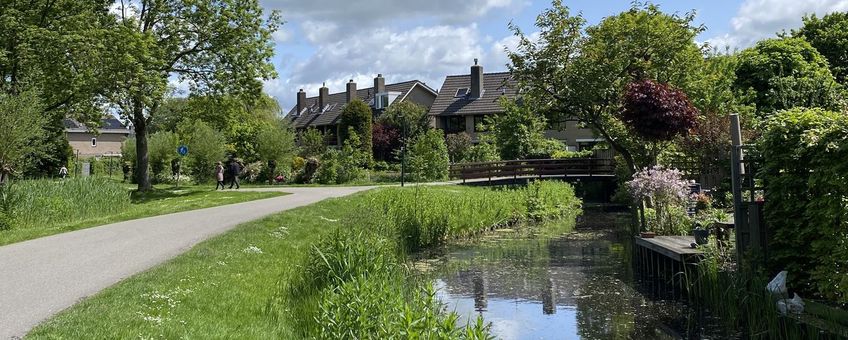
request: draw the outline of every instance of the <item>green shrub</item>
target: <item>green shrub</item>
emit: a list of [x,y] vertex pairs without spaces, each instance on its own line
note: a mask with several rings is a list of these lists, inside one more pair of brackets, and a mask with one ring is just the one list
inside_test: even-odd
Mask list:
[[488,135],[484,135],[479,137],[478,143],[470,147],[468,151],[468,155],[465,161],[470,162],[487,162],[500,160],[498,149],[492,137]]
[[848,115],[818,109],[795,109],[776,113],[765,125],[764,134],[758,141],[758,149],[763,158],[762,177],[765,187],[765,218],[772,235],[769,246],[769,268],[774,273],[784,269],[792,273],[791,287],[798,289],[809,289],[827,299],[848,302],[848,221],[848,188],[845,177],[848,172]]
[[449,169],[449,160],[447,147],[441,131],[437,130],[430,130],[425,133],[420,135],[414,140],[409,148],[409,164],[410,172],[414,180],[419,181],[425,181],[442,180],[447,178]]
[[171,161],[178,157],[177,148],[179,145],[179,138],[174,132],[162,131],[154,134],[149,137],[149,147],[148,156],[154,182],[160,182],[171,176]]
[[472,140],[469,134],[462,132],[463,133],[449,134],[445,137],[446,146],[448,151],[449,158],[452,163],[456,163],[463,162],[470,158],[470,152],[473,145]]
[[350,132],[352,131],[356,133],[361,140],[356,144],[362,152],[367,164],[371,163],[373,154],[372,141],[372,126],[373,114],[370,106],[361,100],[357,99],[343,106],[339,124],[339,130],[341,134],[341,139],[344,144],[351,136]]

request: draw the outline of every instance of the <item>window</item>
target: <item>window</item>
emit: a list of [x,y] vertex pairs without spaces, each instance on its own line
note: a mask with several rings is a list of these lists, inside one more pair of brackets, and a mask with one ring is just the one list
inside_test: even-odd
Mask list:
[[488,130],[489,129],[485,127],[485,115],[476,115],[478,116],[474,116],[474,131],[477,132],[487,132]]
[[455,96],[455,97],[460,98],[458,97],[463,97],[467,96],[469,92],[469,88],[459,88],[456,93]]
[[387,108],[389,105],[389,96],[387,93],[386,95],[382,95],[380,98],[381,102],[380,108]]
[[457,133],[466,131],[465,116],[450,116],[444,118],[445,131],[448,133]]
[[91,141],[91,145],[92,147],[96,147],[97,145],[97,140],[96,138],[92,138]]

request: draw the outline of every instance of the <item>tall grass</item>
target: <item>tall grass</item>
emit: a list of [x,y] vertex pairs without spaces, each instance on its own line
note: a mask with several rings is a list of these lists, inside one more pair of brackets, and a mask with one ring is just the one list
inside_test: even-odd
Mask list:
[[80,220],[119,213],[129,208],[131,203],[129,192],[118,183],[103,178],[92,177],[88,178],[76,178],[64,180],[26,180],[12,183],[9,189],[12,201],[10,217],[12,228],[48,227],[69,221]]
[[581,213],[581,201],[575,197],[572,185],[560,182],[539,181],[516,189],[505,188],[498,190],[476,188],[460,191],[435,187],[416,187],[411,190],[388,190],[370,202],[370,218],[383,233],[396,236],[407,252],[441,245],[450,240],[466,238],[487,230],[528,220],[537,221],[559,218],[572,219]]
[[[744,265],[735,270],[727,270],[721,266],[721,255],[712,243],[706,248],[705,257],[687,276],[688,297],[700,307],[704,308],[721,323],[725,329],[738,330],[742,337],[753,339],[833,339],[840,331],[829,328],[827,320],[818,325],[808,325],[809,317],[793,315],[784,316],[777,312],[776,304],[779,299],[787,299],[792,296],[776,296],[766,290],[769,279],[762,273],[756,272]],[[825,312],[817,317],[833,318],[827,314],[832,312]],[[814,302],[806,301],[809,307],[820,306]],[[816,328],[823,325],[826,327]]]
[[530,220],[537,221],[559,218],[575,218],[580,212],[580,201],[574,196],[573,187],[564,183],[543,182],[516,189],[451,188],[445,187],[386,188],[357,202],[355,218],[340,225],[339,230],[312,247],[307,261],[293,275],[294,279],[284,283],[280,294],[269,303],[266,310],[283,322],[291,322],[301,337],[334,339],[351,338],[489,339],[488,326],[480,319],[463,326],[457,325],[458,315],[446,312],[445,308],[435,297],[431,283],[420,280],[406,265],[406,254],[477,234],[490,229]]

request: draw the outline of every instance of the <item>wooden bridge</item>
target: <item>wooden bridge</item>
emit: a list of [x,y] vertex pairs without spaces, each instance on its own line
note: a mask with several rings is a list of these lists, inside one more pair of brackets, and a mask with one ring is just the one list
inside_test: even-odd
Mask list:
[[571,158],[569,159],[549,159],[515,160],[471,163],[458,163],[450,165],[450,174],[451,178],[466,180],[471,179],[493,178],[546,177],[572,177],[613,176],[615,166],[612,159],[604,158]]

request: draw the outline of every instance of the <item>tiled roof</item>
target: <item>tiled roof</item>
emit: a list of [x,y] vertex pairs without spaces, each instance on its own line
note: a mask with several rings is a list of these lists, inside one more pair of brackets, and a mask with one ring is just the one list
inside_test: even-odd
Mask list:
[[471,74],[448,76],[445,80],[434,103],[429,111],[429,115],[470,115],[500,113],[503,109],[498,102],[503,95],[513,99],[518,94],[517,83],[511,76],[509,72],[501,72],[497,73],[485,73],[483,82],[484,92],[481,98],[474,99],[467,95],[456,98],[457,90],[464,88],[471,88]]
[[[128,131],[127,126],[122,122],[118,119],[113,117],[107,117],[102,119],[100,125],[97,129],[101,132],[112,131]],[[73,130],[88,130],[89,128],[84,124],[73,119],[67,118],[63,120],[63,124],[66,129]]]
[[[298,115],[296,114],[297,106],[292,107],[286,117],[290,120],[295,128],[303,128],[309,126],[323,126],[336,124],[341,114],[342,109],[346,102],[346,91],[337,93],[329,94],[327,101],[328,103],[322,113],[318,111],[318,96],[310,97],[306,99],[306,111]],[[391,92],[401,92],[395,101],[405,97],[408,92],[417,84],[435,93],[437,92],[430,88],[425,84],[417,80],[413,80],[404,82],[386,85],[386,91]],[[375,95],[372,87],[357,90],[357,97],[367,103],[371,101]]]

